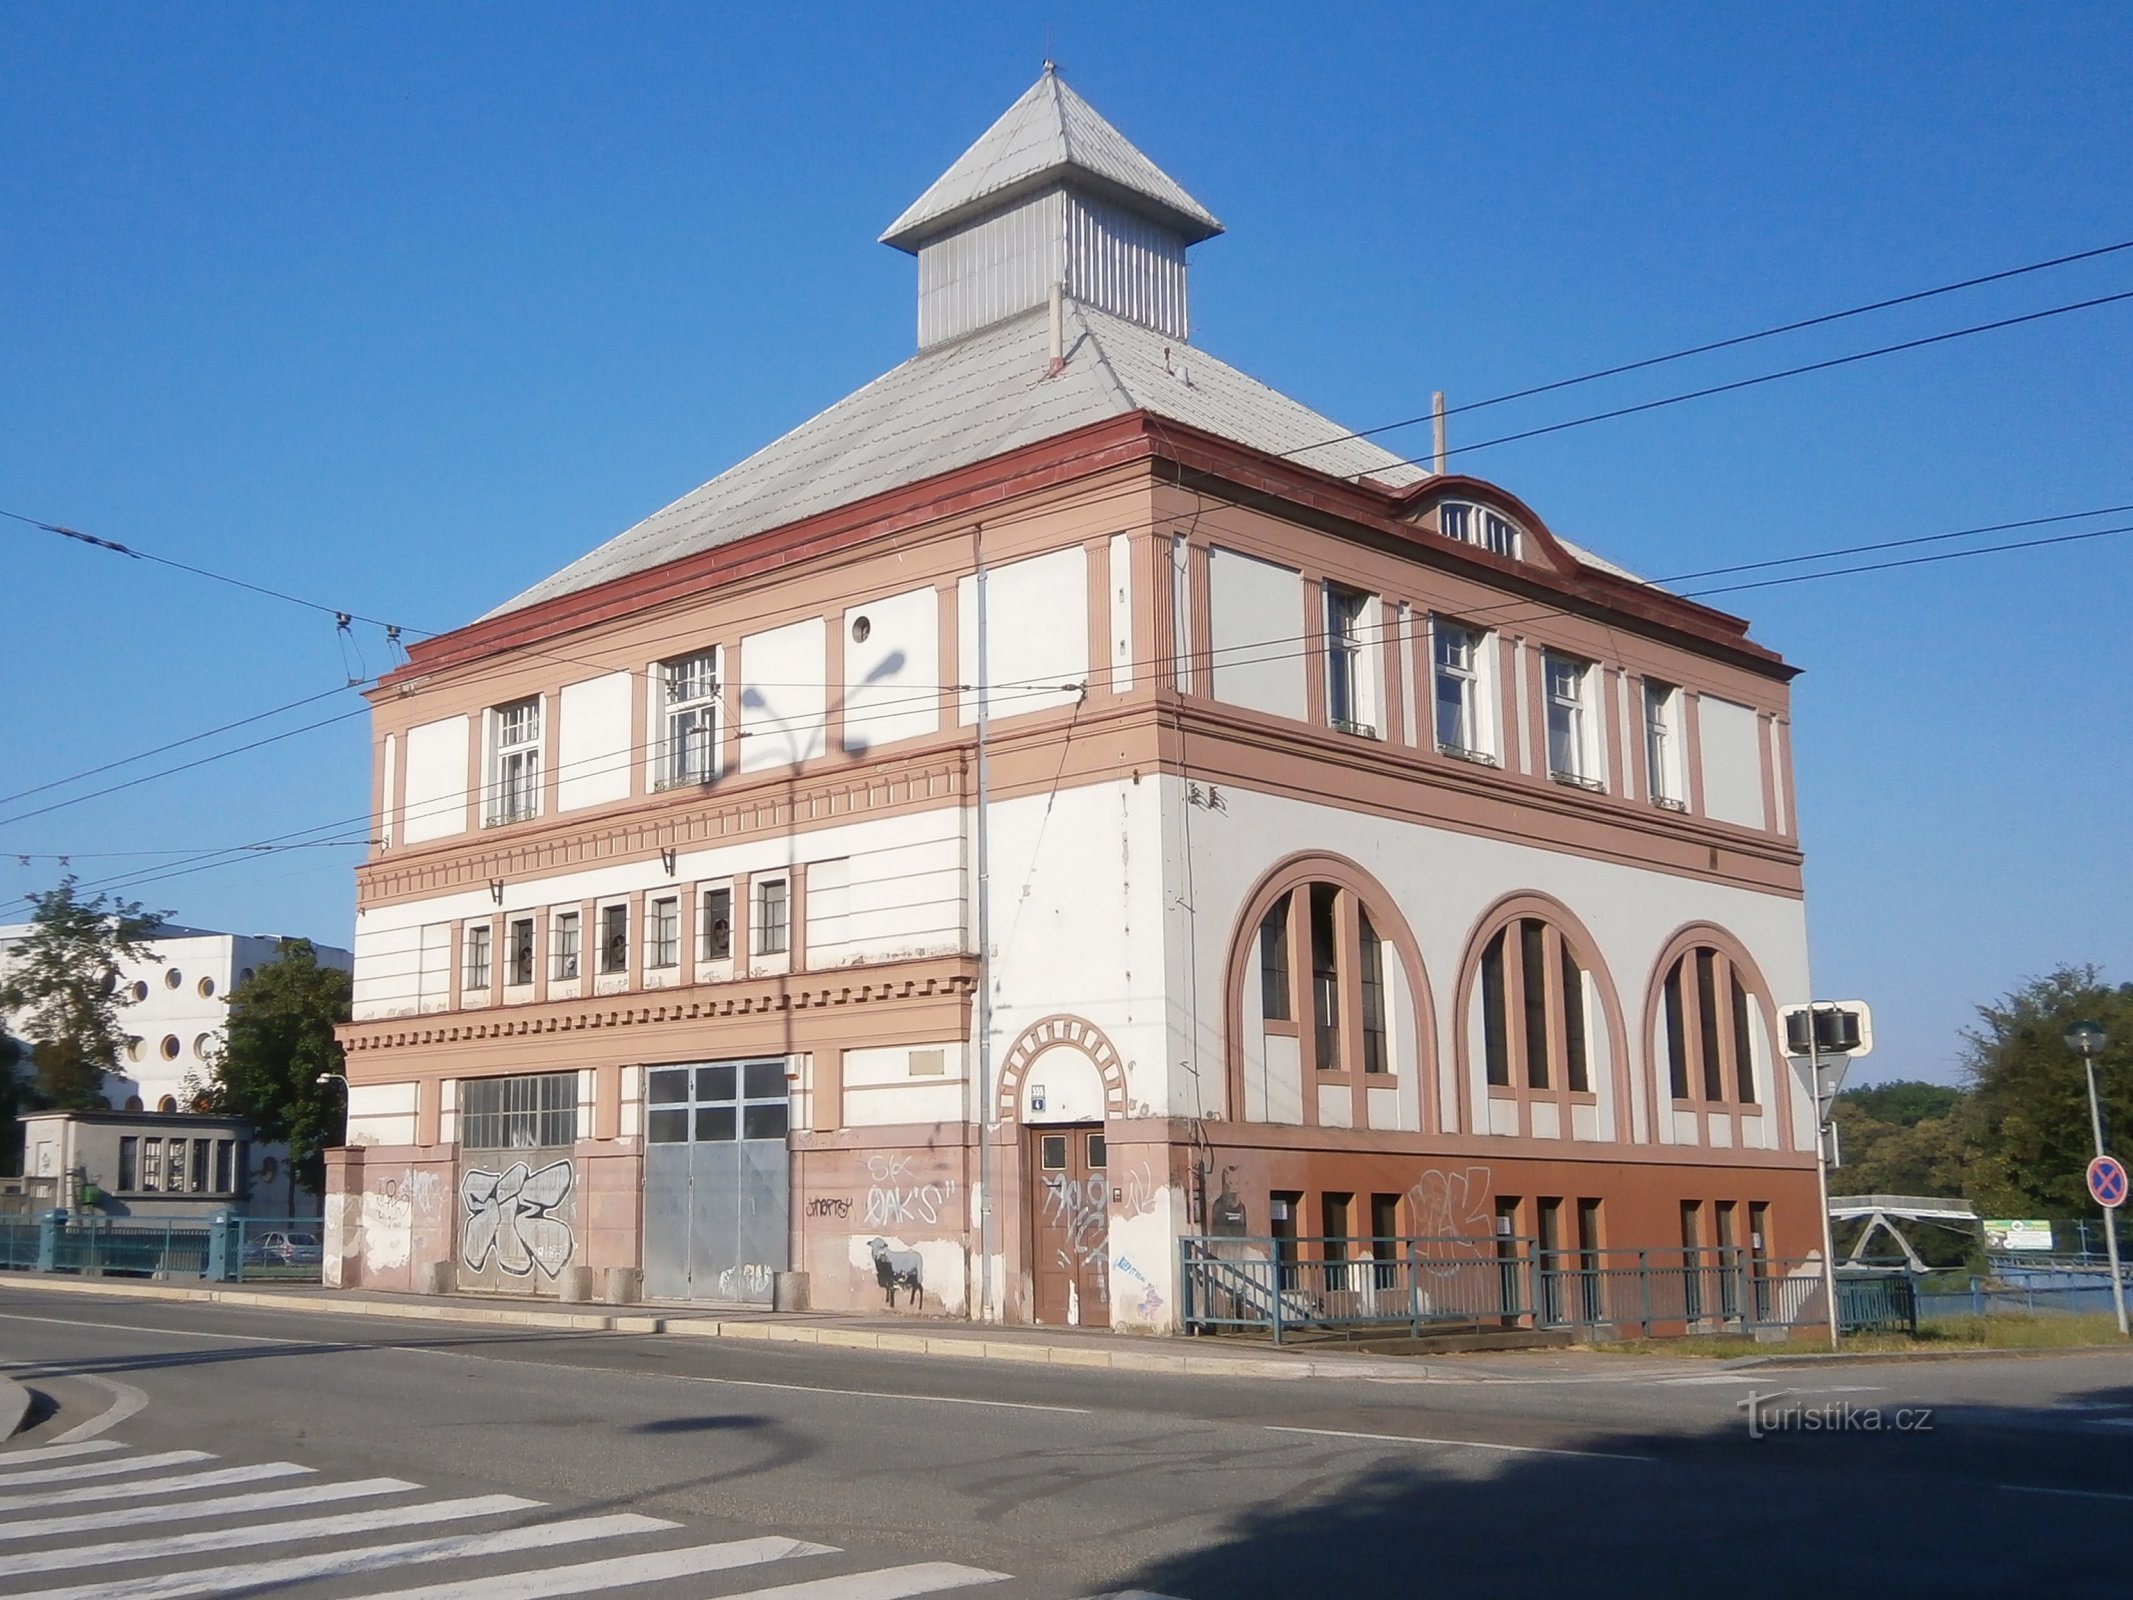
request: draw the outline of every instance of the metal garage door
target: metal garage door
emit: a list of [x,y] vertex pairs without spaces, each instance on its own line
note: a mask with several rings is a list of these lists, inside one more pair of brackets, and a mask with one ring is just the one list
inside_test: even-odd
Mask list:
[[770,1303],[773,1272],[787,1268],[789,1240],[788,1096],[784,1061],[775,1058],[647,1068],[644,1254],[644,1286],[647,1297]]

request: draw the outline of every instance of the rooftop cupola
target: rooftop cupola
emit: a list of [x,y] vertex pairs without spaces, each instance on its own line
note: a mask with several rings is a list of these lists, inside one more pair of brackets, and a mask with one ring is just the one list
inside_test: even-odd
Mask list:
[[1222,232],[1220,222],[1067,85],[1048,61],[1039,79],[881,235],[882,242],[916,255],[919,263],[918,344],[923,348],[1046,304],[1054,283],[1069,297],[1184,341],[1188,336],[1185,248]]

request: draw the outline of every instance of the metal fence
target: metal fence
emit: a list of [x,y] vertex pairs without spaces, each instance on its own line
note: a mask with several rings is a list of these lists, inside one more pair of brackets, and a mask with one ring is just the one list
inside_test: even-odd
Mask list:
[[[1744,1250],[1551,1250],[1531,1238],[1337,1238],[1189,1237],[1181,1241],[1182,1318],[1188,1332],[1254,1329],[1281,1340],[1306,1331],[1403,1330],[1411,1336],[1454,1329],[1564,1329],[1586,1340],[1673,1337],[1702,1333],[1768,1332],[1827,1325],[1827,1311],[1819,1262],[1759,1256]],[[1839,1315],[1846,1328],[1914,1328],[1918,1309],[1911,1283],[1899,1273],[1839,1274]]]
[[234,1282],[270,1280],[316,1282],[322,1277],[322,1224],[310,1218],[248,1218],[229,1215],[150,1221],[54,1211],[32,1219],[0,1218],[0,1269],[98,1276],[128,1276]]

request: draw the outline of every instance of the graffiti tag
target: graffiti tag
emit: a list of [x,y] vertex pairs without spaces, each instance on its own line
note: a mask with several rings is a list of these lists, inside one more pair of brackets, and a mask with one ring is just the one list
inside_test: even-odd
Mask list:
[[937,1225],[952,1203],[957,1190],[957,1183],[953,1179],[940,1182],[906,1186],[885,1186],[878,1184],[869,1189],[865,1202],[864,1225],[873,1228],[891,1228],[901,1223]]
[[849,1196],[822,1196],[812,1198],[807,1202],[806,1213],[809,1218],[830,1216],[841,1218],[848,1218],[854,1204]]
[[460,1198],[465,1214],[462,1237],[462,1261],[471,1272],[482,1272],[493,1257],[500,1270],[515,1277],[528,1277],[535,1268],[554,1280],[573,1255],[574,1243],[568,1222],[554,1214],[570,1195],[574,1180],[572,1161],[563,1158],[533,1172],[522,1160],[499,1172],[471,1168],[461,1177]]

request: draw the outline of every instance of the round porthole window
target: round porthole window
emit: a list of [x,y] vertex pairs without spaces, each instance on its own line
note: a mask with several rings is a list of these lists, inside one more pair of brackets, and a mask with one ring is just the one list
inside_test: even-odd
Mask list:
[[115,971],[107,971],[103,977],[102,986],[102,992],[108,996],[116,994],[118,984],[118,977]]
[[135,1002],[145,1001],[149,991],[145,981],[136,981],[131,987],[131,995]]
[[182,1044],[177,1035],[168,1035],[163,1038],[160,1049],[163,1058],[167,1060],[176,1060],[182,1052]]
[[208,1060],[214,1045],[214,1036],[210,1033],[204,1032],[197,1035],[193,1042],[193,1053],[197,1059]]
[[865,643],[871,635],[871,623],[868,617],[861,615],[852,620],[850,632],[854,643]]
[[138,1036],[129,1036],[125,1045],[125,1053],[128,1060],[134,1062],[142,1061],[144,1041]]
[[240,984],[251,980],[254,975],[254,969],[250,967],[245,967],[240,972],[238,976],[238,980]]
[[178,1109],[176,1100],[174,1096],[166,1095],[159,1100],[157,1108],[158,1112],[165,1114],[175,1113]]
[[182,972],[177,968],[166,969],[164,976],[164,981],[166,988],[174,990],[182,986],[183,980]]
[[216,992],[215,980],[211,977],[202,977],[197,984],[197,991],[201,998],[213,998]]

